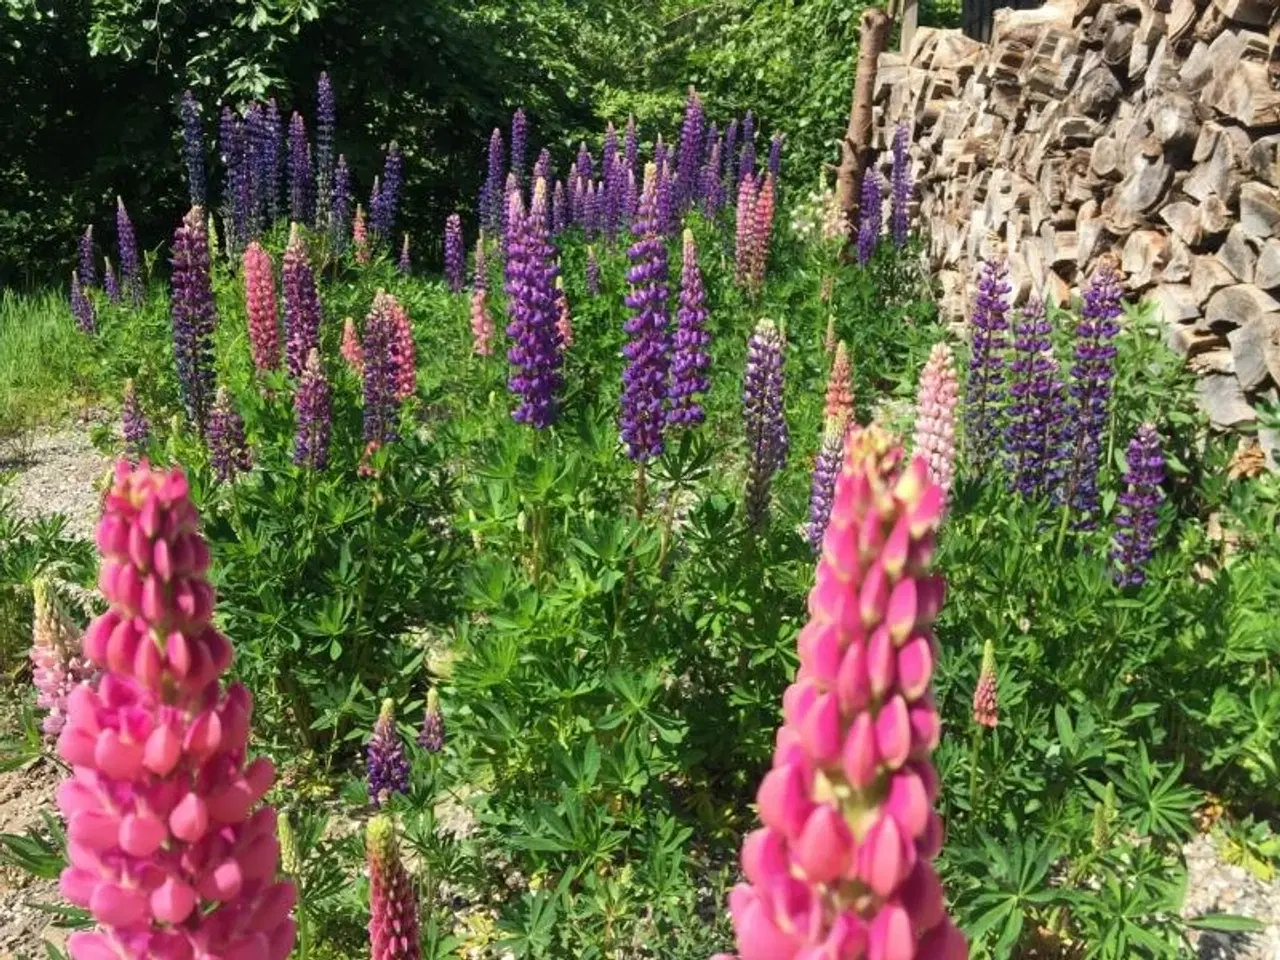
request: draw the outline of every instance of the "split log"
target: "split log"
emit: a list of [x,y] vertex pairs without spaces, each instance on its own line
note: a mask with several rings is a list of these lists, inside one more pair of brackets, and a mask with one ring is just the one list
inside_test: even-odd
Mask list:
[[1257,261],[1254,282],[1260,288],[1272,292],[1280,290],[1280,240],[1271,239],[1266,241]]
[[1188,245],[1175,235],[1169,235],[1169,253],[1168,260],[1160,276],[1161,281],[1169,283],[1184,283],[1189,280],[1193,255]]
[[1091,152],[1090,168],[1094,174],[1103,179],[1122,179],[1120,148],[1117,141],[1109,137],[1102,137],[1095,142]]
[[1219,334],[1197,330],[1192,324],[1167,324],[1165,340],[1167,346],[1180,355],[1189,359],[1209,351],[1216,350],[1228,344],[1225,337]]
[[1160,284],[1147,296],[1156,306],[1158,318],[1169,324],[1185,324],[1198,320],[1201,315],[1199,305],[1188,286],[1180,284]]
[[1121,269],[1127,274],[1130,288],[1139,292],[1155,283],[1159,272],[1168,261],[1169,241],[1163,233],[1153,230],[1138,230],[1129,235],[1124,247],[1121,260]]
[[1225,17],[1242,24],[1264,28],[1268,25],[1274,13],[1274,5],[1266,0],[1213,0],[1214,5]]
[[1257,182],[1243,184],[1240,195],[1240,225],[1248,236],[1262,240],[1280,235],[1280,192]]
[[1159,216],[1173,231],[1174,235],[1190,246],[1197,246],[1202,242],[1203,230],[1198,207],[1187,201],[1178,201],[1161,208]]
[[1280,90],[1273,89],[1266,64],[1242,60],[1237,60],[1229,74],[1220,81],[1216,79],[1206,89],[1203,95],[1216,109],[1234,119],[1247,128],[1259,128],[1280,124]]
[[853,97],[847,130],[842,145],[842,154],[836,177],[836,197],[846,234],[850,241],[855,238],[859,195],[862,176],[868,162],[872,139],[872,108],[878,59],[885,47],[891,22],[887,15],[878,8],[872,7],[863,12],[861,20],[860,43]]
[[1190,281],[1190,289],[1195,301],[1199,305],[1204,305],[1216,291],[1236,283],[1237,279],[1222,263],[1219,259],[1213,256],[1197,256],[1192,259]]
[[1257,253],[1241,225],[1237,224],[1229,232],[1226,240],[1217,253],[1218,259],[1229,272],[1242,283],[1253,283],[1256,266]]
[[1194,106],[1190,98],[1180,94],[1169,94],[1152,103],[1150,117],[1151,126],[1156,139],[1168,149],[1188,152],[1195,144],[1198,136],[1200,125]]
[[1228,231],[1231,225],[1231,213],[1224,201],[1216,195],[1212,195],[1204,200],[1198,208],[1198,219],[1203,236],[1208,239],[1212,239],[1220,237]]
[[1222,332],[1230,330],[1262,317],[1267,314],[1280,312],[1280,302],[1252,284],[1240,284],[1219,290],[1209,299],[1201,325]]
[[1075,102],[1081,112],[1096,119],[1104,119],[1111,115],[1122,93],[1122,86],[1112,70],[1104,64],[1099,64],[1084,76],[1075,94]]
[[1213,374],[1199,379],[1197,384],[1198,403],[1208,416],[1212,425],[1221,429],[1229,429],[1256,422],[1257,416],[1247,401],[1235,376]]
[[1238,381],[1245,392],[1252,392],[1261,389],[1274,379],[1280,384],[1280,315],[1280,313],[1272,313],[1248,320],[1237,329],[1227,334],[1235,364]]
[[1273,187],[1280,187],[1280,135],[1270,135],[1259,139],[1253,143],[1248,155],[1249,168],[1255,177]]

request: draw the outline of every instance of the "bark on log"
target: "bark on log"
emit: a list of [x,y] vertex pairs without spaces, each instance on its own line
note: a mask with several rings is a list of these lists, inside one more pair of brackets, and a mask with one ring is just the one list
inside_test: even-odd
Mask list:
[[862,178],[871,151],[873,124],[872,108],[878,59],[885,47],[891,22],[888,16],[877,7],[863,11],[860,28],[860,45],[851,110],[836,181],[836,197],[846,234],[851,242],[855,237],[859,196]]

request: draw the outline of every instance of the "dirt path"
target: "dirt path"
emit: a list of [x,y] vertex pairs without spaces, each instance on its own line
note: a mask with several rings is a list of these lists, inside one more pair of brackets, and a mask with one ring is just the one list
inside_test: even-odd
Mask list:
[[[42,942],[46,939],[60,945],[65,941],[65,932],[56,930],[51,915],[40,909],[39,904],[59,904],[60,898],[56,881],[39,879],[14,868],[0,865],[0,960],[42,960],[46,955]],[[42,812],[54,811],[54,790],[62,774],[54,763],[41,758],[29,768],[0,774],[0,833],[24,834],[42,824]]]

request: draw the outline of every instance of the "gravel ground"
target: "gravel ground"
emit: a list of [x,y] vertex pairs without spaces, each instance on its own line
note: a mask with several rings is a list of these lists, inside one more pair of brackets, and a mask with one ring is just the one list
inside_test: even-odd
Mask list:
[[1266,924],[1265,932],[1247,935],[1234,935],[1205,931],[1197,937],[1197,956],[1206,960],[1280,960],[1280,879],[1265,884],[1240,866],[1222,863],[1213,841],[1207,836],[1199,835],[1183,847],[1188,871],[1188,890],[1182,913],[1185,918],[1220,912],[1246,916]]
[[112,461],[96,449],[89,440],[91,424],[80,423],[51,433],[35,434],[22,462],[17,465],[17,474],[13,482],[0,490],[13,501],[17,515],[32,519],[62,512],[68,519],[68,534],[91,540],[98,515],[99,500],[96,487],[106,477]]
[[[47,956],[41,942],[48,940],[60,945],[65,941],[66,932],[56,929],[50,914],[39,908],[38,904],[58,904],[60,900],[56,881],[37,879],[14,868],[0,864],[0,960],[34,960]],[[54,809],[53,800],[54,789],[61,775],[55,764],[45,759],[27,769],[0,774],[0,833],[23,834],[41,823],[41,811]]]

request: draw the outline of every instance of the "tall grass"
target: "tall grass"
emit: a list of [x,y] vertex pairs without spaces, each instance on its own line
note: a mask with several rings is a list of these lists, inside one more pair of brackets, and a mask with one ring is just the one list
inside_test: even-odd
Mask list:
[[95,397],[92,342],[77,331],[65,297],[51,291],[23,296],[6,289],[0,296],[0,442],[13,441],[35,427],[55,421],[71,407],[91,401]]

